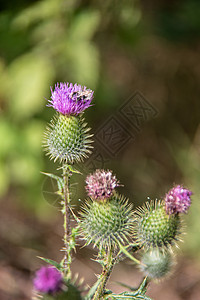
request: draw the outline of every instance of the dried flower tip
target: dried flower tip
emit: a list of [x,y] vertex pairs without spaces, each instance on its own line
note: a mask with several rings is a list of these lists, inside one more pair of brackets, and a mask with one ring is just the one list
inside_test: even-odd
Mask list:
[[192,192],[189,190],[184,188],[179,185],[177,185],[168,192],[165,197],[165,209],[167,214],[169,215],[179,213],[186,213],[188,210],[191,204],[191,198]]
[[88,194],[89,197],[96,200],[103,200],[107,199],[111,197],[115,188],[120,185],[116,178],[112,173],[112,171],[108,170],[107,171],[103,170],[96,170],[94,173],[87,176],[86,181],[86,190]]
[[34,286],[35,289],[39,292],[44,293],[53,294],[61,290],[62,282],[62,275],[55,267],[51,266],[46,266],[48,267],[41,267],[36,273],[36,275],[33,282]]
[[89,107],[93,98],[93,91],[82,86],[77,84],[73,85],[72,83],[56,83],[54,91],[51,86],[51,100],[49,100],[49,106],[53,107],[56,110],[60,113],[64,115],[77,115],[84,111],[85,109]]

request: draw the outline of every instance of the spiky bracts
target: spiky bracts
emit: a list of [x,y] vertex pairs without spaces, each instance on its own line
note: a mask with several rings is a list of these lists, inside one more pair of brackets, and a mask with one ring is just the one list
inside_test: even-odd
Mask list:
[[45,133],[44,145],[45,149],[49,154],[51,159],[58,160],[61,162],[72,163],[81,161],[89,155],[91,151],[89,150],[92,148],[91,143],[92,143],[91,136],[93,136],[88,133],[90,129],[84,121],[84,119],[81,115],[77,116],[67,116],[61,114],[57,114],[57,115],[50,123]]
[[169,190],[169,191],[166,195],[164,201],[165,199],[165,205],[166,213],[170,215],[172,214],[181,213],[186,213],[188,210],[191,204],[191,198],[192,192],[189,190],[179,185],[178,185]]
[[155,279],[159,279],[169,274],[170,271],[173,264],[173,260],[172,255],[168,252],[170,251],[161,251],[161,250],[157,248],[153,248],[143,253],[140,266],[141,271],[145,273],[144,274],[150,278]]
[[85,109],[89,107],[93,98],[93,91],[84,86],[78,85],[77,84],[73,85],[72,83],[56,83],[54,91],[51,86],[51,100],[49,100],[49,106],[52,106],[55,110],[64,115],[77,115],[84,111]]
[[181,223],[179,215],[167,215],[164,206],[164,202],[160,201],[152,201],[149,203],[148,201],[143,207],[139,207],[135,212],[135,228],[134,230],[136,241],[139,247],[152,248],[160,247],[161,248],[168,248],[176,242],[179,238],[181,226]]
[[112,247],[114,248],[118,246],[118,241],[122,244],[129,240],[132,235],[133,231],[133,217],[132,206],[122,195],[115,194],[107,201],[102,201],[98,202],[90,200],[87,201],[82,210],[81,216],[82,216],[81,224],[81,228],[82,234],[87,244],[93,243],[93,245],[98,247],[101,249],[107,249]]
[[94,200],[100,200],[98,201],[109,199],[112,195],[116,187],[119,186],[119,183],[115,176],[111,173],[113,172],[109,170],[106,171],[97,169],[94,173],[87,176],[86,181],[86,189],[88,196],[92,198]]

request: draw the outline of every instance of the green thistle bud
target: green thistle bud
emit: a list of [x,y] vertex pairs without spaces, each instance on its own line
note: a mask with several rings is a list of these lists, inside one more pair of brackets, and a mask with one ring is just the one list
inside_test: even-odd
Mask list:
[[167,275],[170,271],[173,264],[173,262],[171,254],[167,251],[161,251],[157,248],[155,248],[150,250],[143,254],[141,261],[142,263],[140,266],[141,271],[142,271],[149,277],[153,279],[159,279]]
[[92,142],[90,138],[93,135],[89,135],[88,132],[91,128],[87,128],[87,124],[84,122],[84,118],[80,115],[76,116],[70,115],[65,115],[59,114],[51,121],[45,133],[45,138],[44,142],[45,150],[47,150],[49,155],[51,159],[63,161],[67,163],[71,163],[80,161],[87,157],[91,153],[90,148],[92,148],[91,143]]
[[81,225],[82,233],[87,244],[93,243],[94,245],[99,247],[100,249],[105,248],[115,247],[118,245],[118,241],[122,243],[129,240],[128,239],[133,232],[133,218],[132,205],[122,196],[116,193],[108,199],[110,200],[97,202],[95,201],[89,200],[83,208]]
[[134,229],[136,240],[139,246],[143,246],[147,248],[156,247],[169,247],[177,241],[180,234],[180,229],[181,223],[180,218],[178,214],[174,215],[167,215],[165,209],[163,202],[159,201],[149,203],[148,202],[142,207],[138,208],[135,212],[136,221],[135,226],[135,231]]

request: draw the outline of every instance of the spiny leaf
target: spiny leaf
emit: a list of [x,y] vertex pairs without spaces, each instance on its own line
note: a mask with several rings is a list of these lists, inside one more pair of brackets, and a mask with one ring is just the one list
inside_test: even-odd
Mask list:
[[74,168],[72,165],[68,165],[69,170],[73,173],[79,174],[82,175],[82,173]]
[[59,193],[63,193],[62,192],[64,185],[64,180],[60,177],[54,174],[42,172],[41,173],[51,178],[56,180],[57,181],[58,191]]
[[99,278],[95,283],[90,289],[86,296],[83,298],[86,300],[91,300],[93,297],[102,279],[103,278]]
[[56,261],[49,259],[44,258],[39,256],[36,256],[41,259],[47,263],[56,267],[58,270],[63,271],[63,268],[61,264],[56,262]]
[[118,244],[121,252],[123,253],[129,258],[133,261],[138,264],[140,264],[142,263],[138,260],[128,252],[124,246],[118,241],[117,242]]
[[145,295],[146,291],[147,283],[147,277],[145,277],[138,288],[136,289],[128,286],[124,284],[120,284],[122,285],[132,290],[130,291],[132,292],[124,292],[117,295],[118,294],[114,294],[110,291],[107,291],[107,292],[109,296],[107,297],[106,295],[105,299],[133,299],[137,300],[141,299],[146,300],[150,300],[152,299]]
[[123,293],[116,295],[118,294],[110,294],[107,296],[103,298],[106,300],[114,299],[118,300],[123,299],[130,300],[128,299],[133,300],[152,300],[152,299],[145,295],[139,294],[141,295],[134,295],[134,293],[129,293],[125,292]]

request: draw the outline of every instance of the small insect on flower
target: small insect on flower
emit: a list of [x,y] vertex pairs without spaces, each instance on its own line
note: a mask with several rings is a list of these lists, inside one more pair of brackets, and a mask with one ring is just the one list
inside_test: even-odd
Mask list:
[[81,91],[75,91],[70,94],[70,97],[73,99],[78,102],[79,101],[83,101],[83,103],[87,103],[92,98],[93,92],[94,91],[87,89],[89,90]]

